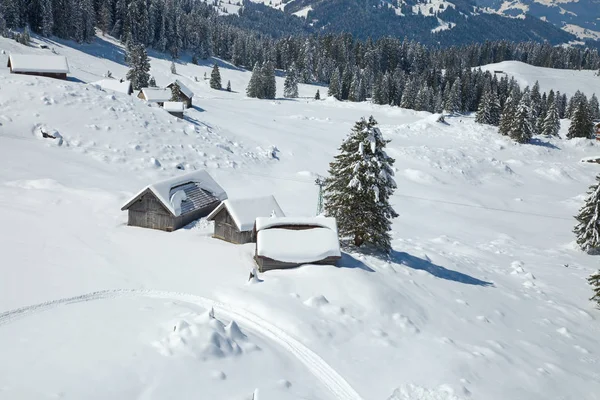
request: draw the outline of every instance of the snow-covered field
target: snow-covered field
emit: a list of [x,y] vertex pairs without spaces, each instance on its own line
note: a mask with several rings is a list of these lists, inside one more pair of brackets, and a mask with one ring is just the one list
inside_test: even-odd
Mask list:
[[[8,74],[5,68],[0,69],[0,322],[0,399],[165,399],[250,399],[257,388],[259,399],[389,399],[477,399],[600,399],[599,313],[587,299],[592,295],[584,279],[598,267],[598,260],[577,250],[571,230],[584,194],[598,172],[598,165],[579,162],[582,158],[600,156],[600,147],[591,141],[536,138],[532,145],[517,145],[469,117],[448,118],[444,125],[427,113],[361,103],[311,100],[318,87],[305,85],[300,88],[302,99],[266,101],[245,98],[244,92],[250,73],[221,62],[222,83],[231,82],[234,93],[211,90],[203,77],[212,67],[178,63],[176,77],[195,91],[194,106],[183,122],[137,99],[86,85],[110,70],[116,78],[125,75],[121,47],[101,37],[93,45],[49,44],[68,58],[72,72],[70,82]],[[236,246],[211,238],[211,226],[205,222],[171,233],[128,227],[121,205],[148,183],[193,169],[207,169],[232,198],[274,194],[287,216],[314,216],[317,203],[316,174],[325,175],[338,146],[358,117],[372,115],[379,121],[396,168],[397,191],[392,202],[400,216],[393,224],[393,252],[389,260],[352,252],[344,254],[340,267],[311,266],[262,274],[256,284],[246,284],[254,250],[253,245]],[[600,83],[587,72],[546,70],[517,63],[502,63],[500,68],[531,84],[538,78],[543,90],[554,88],[570,94],[579,89],[591,94]],[[160,86],[172,81],[169,60],[154,53],[152,72]],[[0,52],[47,53],[0,38]],[[39,126],[60,132],[63,144],[37,136]],[[280,96],[283,78],[277,80]],[[4,66],[8,54],[0,54]]]

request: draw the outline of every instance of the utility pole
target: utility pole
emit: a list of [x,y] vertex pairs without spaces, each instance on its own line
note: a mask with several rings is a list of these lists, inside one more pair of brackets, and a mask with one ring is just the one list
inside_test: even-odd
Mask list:
[[323,211],[323,188],[325,184],[325,179],[320,176],[319,175],[315,181],[315,183],[319,188],[318,196],[317,211],[317,216],[321,214]]

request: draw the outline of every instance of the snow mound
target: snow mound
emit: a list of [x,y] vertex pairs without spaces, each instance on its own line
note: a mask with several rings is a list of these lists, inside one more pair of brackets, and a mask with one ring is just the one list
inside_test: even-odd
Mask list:
[[447,386],[443,386],[438,389],[428,389],[412,384],[406,384],[395,390],[391,397],[387,400],[462,400],[462,398],[455,395],[453,390]]
[[304,302],[305,305],[316,308],[322,307],[329,304],[328,300],[325,296],[321,295],[317,295],[319,296],[315,296],[311,297],[305,301]]
[[[185,315],[185,319],[179,319],[168,325],[172,328],[167,336],[152,343],[159,353],[165,356],[183,356],[192,357],[204,361],[234,357],[260,348],[249,340],[234,320],[227,325],[207,314],[199,314],[197,315]],[[214,379],[226,379],[224,375]]]

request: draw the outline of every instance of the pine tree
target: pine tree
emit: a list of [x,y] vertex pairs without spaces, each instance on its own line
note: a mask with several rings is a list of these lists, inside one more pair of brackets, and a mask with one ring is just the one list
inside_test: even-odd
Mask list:
[[354,245],[360,246],[364,243],[370,243],[376,248],[386,252],[391,251],[391,219],[398,216],[389,203],[389,198],[396,187],[393,177],[392,167],[395,161],[386,154],[384,150],[388,141],[383,138],[375,120],[371,116],[368,121],[363,118],[356,123],[350,134],[342,143],[339,154],[330,165],[330,177],[326,178],[324,199],[326,215],[336,218],[340,235],[352,238]]
[[264,99],[275,99],[276,95],[276,85],[275,72],[273,64],[271,61],[267,61],[263,66],[262,79],[264,95]]
[[112,24],[112,18],[111,9],[108,4],[104,2],[101,6],[100,10],[99,15],[98,25],[104,37],[108,32]]
[[567,139],[578,138],[593,138],[593,122],[589,112],[587,101],[585,99],[581,99],[575,107],[567,135]]
[[297,71],[295,63],[293,63],[288,70],[284,83],[284,97],[289,98],[298,98],[298,78]]
[[593,94],[588,103],[589,110],[592,120],[596,120],[600,119],[600,107],[598,99],[595,94]]
[[328,96],[332,96],[339,100],[341,99],[341,93],[340,80],[339,71],[336,67],[331,75],[328,92]]
[[532,113],[530,103],[530,96],[529,92],[525,91],[516,109],[509,134],[512,139],[521,144],[529,143],[533,135]]
[[318,88],[314,98],[316,100],[321,100],[320,92]]
[[149,87],[157,87],[156,81],[154,77],[150,77],[148,84]]
[[230,80],[228,80],[227,86],[226,90],[229,92],[231,92],[232,91],[231,84]]
[[150,77],[149,73],[150,67],[150,62],[146,50],[142,44],[130,44],[128,47],[128,51],[126,57],[127,63],[130,68],[126,76],[127,79],[131,81],[134,91],[148,86]]
[[219,69],[217,64],[214,64],[211,74],[210,81],[210,86],[212,89],[221,90],[222,88],[221,78]]
[[575,218],[578,222],[574,229],[577,239],[577,243],[581,249],[589,253],[596,254],[600,249],[600,175],[596,177],[596,183],[590,187],[587,193],[587,197],[584,204]]
[[172,86],[171,84],[171,91],[172,95],[171,97],[171,101],[177,102],[181,101],[181,100],[183,96],[179,84],[175,82]]
[[247,97],[258,98],[264,98],[263,96],[262,83],[263,79],[262,74],[262,67],[258,62],[254,66],[251,77],[246,90]]
[[589,284],[593,287],[592,288],[594,294],[590,299],[591,301],[595,301],[600,309],[600,270],[597,271],[597,272],[593,274],[587,279]]
[[482,124],[495,125],[496,120],[496,116],[494,114],[492,102],[492,91],[491,87],[488,83],[484,88],[484,91],[481,97],[477,113],[476,114],[475,122]]
[[170,67],[171,74],[172,74],[176,75],[177,73],[176,65],[174,61],[172,61]]
[[453,84],[451,88],[446,102],[444,107],[447,112],[452,113],[459,113],[462,109],[461,81],[458,77]]
[[42,19],[41,24],[41,34],[46,37],[50,36],[52,33],[53,25],[54,21],[53,16],[53,9],[51,0],[41,0],[41,11],[40,9]]
[[548,136],[559,136],[560,125],[560,121],[558,112],[557,99],[554,99],[553,103],[549,107],[542,125],[542,129],[541,134]]

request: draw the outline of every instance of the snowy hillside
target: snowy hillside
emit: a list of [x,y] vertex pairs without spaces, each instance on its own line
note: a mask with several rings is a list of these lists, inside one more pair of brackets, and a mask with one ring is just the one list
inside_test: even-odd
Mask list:
[[493,73],[496,71],[502,71],[498,76],[499,79],[504,73],[510,77],[514,77],[521,87],[529,86],[532,87],[538,80],[542,92],[552,90],[567,94],[570,97],[578,90],[582,91],[588,98],[593,94],[600,95],[600,78],[597,74],[597,71],[587,70],[566,70],[538,67],[516,61],[505,61],[499,63],[491,64],[481,67],[483,71],[487,70]]
[[[490,127],[475,124],[471,117],[456,117],[439,124],[435,115],[385,106],[312,99],[319,86],[301,85],[299,99],[255,100],[244,96],[250,73],[220,62],[223,83],[231,82],[233,93],[212,90],[203,78],[212,66],[177,63],[177,77],[170,73],[170,60],[153,53],[152,72],[160,86],[178,78],[195,92],[194,103],[183,122],[133,97],[101,90],[87,83],[101,79],[109,69],[117,79],[126,73],[121,46],[105,37],[90,45],[49,42],[49,46],[70,60],[70,82],[9,74],[6,68],[0,68],[0,254],[0,399],[158,399],[171,398],[252,399],[294,399],[478,399],[495,400],[600,399],[599,311],[593,308],[585,278],[597,268],[598,260],[577,250],[571,229],[586,190],[598,172],[598,165],[579,162],[584,157],[600,156],[600,147],[592,141],[537,138],[529,145],[516,145]],[[395,163],[398,188],[392,202],[400,216],[394,222],[391,258],[385,259],[353,252],[344,254],[339,267],[312,266],[260,274],[260,282],[246,284],[253,263],[254,245],[237,246],[211,238],[212,226],[205,221],[172,233],[128,227],[121,206],[148,183],[194,169],[207,169],[232,198],[274,194],[287,216],[314,216],[317,203],[316,174],[324,175],[340,144],[358,117],[372,115],[378,120]],[[588,71],[555,71],[551,74],[517,62],[487,67],[504,70],[529,85],[539,78],[542,90],[600,92]],[[8,53],[48,53],[0,38],[0,63],[5,66]],[[39,127],[60,132],[64,142],[39,138]],[[283,77],[277,77],[278,97],[282,95]]]

